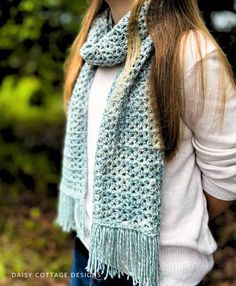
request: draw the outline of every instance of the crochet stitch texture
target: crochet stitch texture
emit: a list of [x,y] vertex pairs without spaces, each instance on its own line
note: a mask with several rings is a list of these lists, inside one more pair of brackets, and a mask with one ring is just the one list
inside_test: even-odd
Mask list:
[[[75,84],[68,107],[68,114],[63,154],[62,176],[59,188],[60,192],[59,196],[58,213],[55,223],[60,225],[64,231],[76,230],[78,236],[85,237],[88,233],[85,217],[85,196],[87,189],[87,110],[88,95],[97,66],[112,66],[120,63],[119,71],[109,93],[99,132],[96,153],[94,172],[93,220],[87,270],[94,275],[98,272],[112,276],[123,273],[122,261],[126,261],[126,270],[133,279],[133,285],[148,286],[158,286],[160,282],[160,270],[158,254],[160,229],[161,189],[163,172],[164,154],[159,128],[153,113],[153,109],[148,91],[148,78],[153,50],[153,44],[146,28],[146,15],[148,7],[150,1],[145,1],[141,9],[138,22],[141,39],[141,49],[135,65],[131,67],[125,78],[118,84],[123,71],[127,53],[127,31],[130,11],[113,27],[111,13],[109,7],[97,15],[92,24],[86,41],[80,50],[80,54],[84,60],[84,64]],[[75,215],[80,223],[79,230],[75,226]],[[75,202],[80,206],[75,212]]]

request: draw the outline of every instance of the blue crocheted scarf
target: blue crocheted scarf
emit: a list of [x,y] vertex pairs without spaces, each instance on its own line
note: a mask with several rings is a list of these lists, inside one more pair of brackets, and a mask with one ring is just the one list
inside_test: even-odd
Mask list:
[[[127,53],[127,31],[130,11],[114,26],[109,7],[98,14],[94,20],[90,29],[87,40],[79,51],[84,60],[84,64],[75,84],[68,107],[68,113],[63,155],[62,174],[57,217],[55,223],[60,225],[64,231],[76,230],[78,237],[86,237],[89,233],[86,222],[85,197],[87,186],[87,111],[88,95],[97,66],[113,66],[119,64],[120,68],[113,83],[107,99],[98,137],[94,170],[93,201],[93,220],[89,250],[89,259],[86,269],[95,276],[99,272],[107,276],[121,275],[125,273],[133,278],[133,285],[148,286],[160,286],[159,244],[161,199],[160,195],[163,175],[164,153],[160,135],[160,129],[154,115],[151,97],[148,87],[148,79],[154,47],[146,26],[146,15],[149,1],[145,1],[140,12],[138,22],[141,39],[141,48],[135,64],[131,66],[128,73],[122,77]],[[79,224],[75,224],[75,217]]]

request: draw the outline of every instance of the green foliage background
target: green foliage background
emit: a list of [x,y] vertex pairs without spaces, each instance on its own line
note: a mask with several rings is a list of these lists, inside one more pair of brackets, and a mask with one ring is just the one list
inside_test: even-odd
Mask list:
[[[11,276],[11,272],[33,272],[40,271],[45,272],[69,271],[71,260],[72,235],[63,233],[53,225],[57,205],[58,185],[60,174],[62,149],[65,120],[62,105],[63,64],[69,47],[78,31],[85,6],[86,1],[78,0],[67,1],[59,0],[6,0],[0,2],[0,175],[0,211],[1,215],[0,224],[0,285],[14,285]],[[226,215],[217,220],[212,227],[219,244],[223,250],[217,254],[216,261],[218,265],[206,280],[207,285],[216,285],[221,282],[228,283],[234,283],[235,268],[231,266],[232,262],[228,257],[235,257],[236,230],[235,221],[235,212],[232,207]],[[212,11],[219,11],[228,10],[233,12],[234,0],[219,1],[200,1],[200,6],[208,26],[228,56],[232,65],[235,65],[236,28],[226,32],[218,32],[213,29],[211,18]],[[19,279],[23,285],[53,285],[57,279],[45,278],[35,280]],[[226,255],[225,246],[234,255]],[[67,279],[60,279],[64,286],[68,284]],[[226,275],[225,266],[229,270]]]

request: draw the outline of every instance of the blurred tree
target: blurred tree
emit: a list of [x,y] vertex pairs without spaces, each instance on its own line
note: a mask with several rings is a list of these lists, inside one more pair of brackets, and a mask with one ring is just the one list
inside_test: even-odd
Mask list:
[[64,118],[62,112],[61,90],[63,77],[63,64],[68,46],[79,29],[79,25],[84,4],[76,1],[46,0],[39,1],[23,0],[0,1],[0,84],[0,111],[2,115],[0,124],[1,134],[0,147],[1,151],[0,162],[0,175],[5,182],[17,184],[22,183],[22,187],[18,186],[19,191],[23,188],[35,189],[35,184],[38,189],[47,190],[48,185],[55,190],[58,177],[60,162],[60,148],[62,140]]
[[[236,51],[236,0],[227,0],[223,1],[219,0],[215,0],[214,2],[209,1],[199,0],[199,7],[203,14],[206,23],[209,29],[220,45],[226,54],[233,68],[235,75],[236,73],[236,59],[235,55]],[[220,16],[221,23],[222,28],[220,30],[218,27],[218,22]],[[231,20],[232,25],[228,26],[228,20]],[[217,19],[216,16],[219,16]]]

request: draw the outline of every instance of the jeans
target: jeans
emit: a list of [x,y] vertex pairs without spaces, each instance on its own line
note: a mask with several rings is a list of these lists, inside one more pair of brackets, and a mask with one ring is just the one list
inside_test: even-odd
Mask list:
[[98,286],[96,285],[105,286],[132,286],[132,279],[130,276],[128,281],[127,279],[127,275],[123,275],[119,279],[117,274],[112,279],[109,275],[106,280],[104,277],[106,275],[101,275],[99,278],[93,277],[93,275],[87,272],[85,268],[87,264],[88,258],[88,254],[89,254],[87,249],[83,244],[78,237],[75,237],[74,241],[73,258],[70,272],[70,286]]

